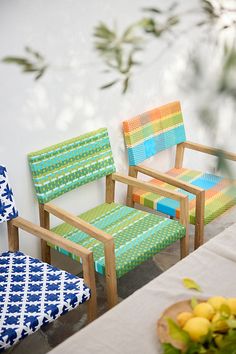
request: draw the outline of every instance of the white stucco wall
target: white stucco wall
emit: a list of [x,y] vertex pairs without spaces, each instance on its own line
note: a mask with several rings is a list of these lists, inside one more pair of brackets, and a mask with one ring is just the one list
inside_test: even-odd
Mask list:
[[[50,145],[102,126],[108,126],[117,169],[123,172],[127,172],[127,161],[123,141],[121,126],[122,120],[172,100],[181,100],[185,119],[187,134],[189,139],[201,143],[210,143],[210,133],[202,126],[196,115],[196,107],[207,91],[207,80],[199,90],[199,94],[189,93],[176,83],[176,77],[184,76],[186,68],[188,48],[200,45],[200,35],[194,31],[177,39],[170,50],[163,50],[166,46],[165,39],[148,44],[151,55],[146,57],[146,65],[140,67],[133,79],[131,89],[124,96],[117,87],[102,91],[97,88],[110,80],[101,72],[103,65],[93,48],[92,32],[100,20],[111,25],[116,21],[117,25],[122,28],[141,17],[141,8],[145,6],[156,6],[165,7],[171,1],[135,0],[130,1],[98,0],[77,1],[73,0],[0,0],[0,58],[9,55],[24,55],[23,48],[27,45],[41,52],[52,66],[40,81],[34,81],[31,75],[23,75],[15,65],[7,65],[0,62],[0,162],[7,166],[20,215],[38,223],[37,203],[27,162],[27,153]],[[57,201],[58,205],[74,212],[79,213],[103,201],[104,192],[103,183],[99,181],[88,186],[81,187],[79,191],[69,193]],[[222,146],[222,141],[227,149],[235,150],[232,139],[227,138],[234,133],[233,119],[230,113],[227,119],[224,115],[223,134],[218,134],[218,141]],[[39,256],[39,243],[35,238],[23,237],[21,245],[21,249],[35,256]],[[162,171],[173,164],[173,151],[161,153],[155,163]],[[6,225],[0,225],[0,250],[7,249]],[[198,6],[198,1],[181,1],[179,3],[181,9]],[[196,168],[196,161],[186,155],[186,165]],[[198,167],[209,166],[210,162],[198,157]],[[118,192],[120,200],[124,200],[125,189]],[[190,16],[185,16],[185,25],[191,20]]]

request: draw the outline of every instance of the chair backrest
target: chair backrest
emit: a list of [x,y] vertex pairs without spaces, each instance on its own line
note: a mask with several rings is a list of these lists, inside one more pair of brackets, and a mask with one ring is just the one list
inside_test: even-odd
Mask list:
[[12,190],[9,184],[8,176],[6,167],[1,165],[0,166],[0,223],[2,223],[10,220],[17,217],[18,215],[18,211],[16,210],[14,198]]
[[186,141],[185,131],[181,109],[180,102],[172,102],[139,115],[123,122],[125,141],[128,151],[129,166],[137,165],[152,156],[161,151],[183,142]]
[[82,185],[98,179],[114,172],[115,168],[107,128],[103,128],[77,137],[29,154],[29,161],[38,200],[41,203],[45,203],[61,195]]

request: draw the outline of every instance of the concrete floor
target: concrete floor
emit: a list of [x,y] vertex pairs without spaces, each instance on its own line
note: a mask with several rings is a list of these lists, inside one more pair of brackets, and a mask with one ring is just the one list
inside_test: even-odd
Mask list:
[[[86,325],[86,306],[83,305],[79,308],[74,310],[63,316],[53,323],[47,325],[36,332],[5,352],[7,354],[11,353],[14,354],[45,354],[53,348]],[[148,282],[179,261],[179,244],[176,243],[157,255],[153,259],[146,262],[120,279],[118,285],[119,300],[121,301],[130,295],[135,291]],[[205,227],[205,241],[210,239],[231,225],[236,221],[236,208],[234,208]],[[106,310],[105,289],[103,277],[98,277],[97,285],[98,293],[98,301],[99,315],[103,314]],[[191,226],[190,233],[190,249],[193,250],[193,236],[194,230]]]

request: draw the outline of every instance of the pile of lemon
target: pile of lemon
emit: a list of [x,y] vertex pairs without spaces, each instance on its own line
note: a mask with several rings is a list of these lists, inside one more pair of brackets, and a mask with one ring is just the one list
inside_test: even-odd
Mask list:
[[236,298],[225,298],[220,296],[216,296],[208,299],[207,301],[198,303],[194,306],[192,312],[182,312],[178,314],[176,319],[178,324],[182,329],[188,333],[192,341],[197,342],[202,342],[202,339],[207,336],[209,332],[214,333],[214,340],[217,346],[219,345],[219,347],[225,333],[229,330],[230,326],[230,321],[235,323],[236,317]]

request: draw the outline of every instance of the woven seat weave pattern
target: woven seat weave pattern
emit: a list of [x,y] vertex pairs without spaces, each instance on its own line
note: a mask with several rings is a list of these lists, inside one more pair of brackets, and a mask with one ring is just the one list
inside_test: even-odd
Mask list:
[[[179,239],[185,236],[185,228],[179,222],[135,209],[115,203],[104,203],[78,216],[100,229],[110,234],[114,237],[115,247],[116,269],[117,277],[120,277]],[[73,227],[64,223],[52,229],[54,232],[93,251],[96,271],[105,275],[105,269],[104,248],[102,243]],[[67,252],[60,248],[50,245],[61,252],[72,257],[74,259],[79,260],[76,256]]]
[[[236,204],[236,181],[227,179],[222,177],[211,174],[184,168],[178,169],[174,168],[166,173],[182,181],[187,182],[195,186],[203,188],[205,191],[205,202],[204,223],[207,224]],[[136,189],[133,195],[133,200],[137,203],[146,206],[174,217],[179,218],[179,202],[173,200],[168,198],[165,198],[153,193],[147,193],[144,191]],[[172,186],[164,182],[152,179],[149,182],[156,185],[179,192],[183,194],[187,194],[189,198],[190,218],[190,223],[195,224],[196,219],[195,214],[196,200],[196,196],[183,190]]]
[[6,252],[0,255],[0,351],[4,350],[30,334],[36,331],[43,325],[49,323],[86,301],[90,299],[90,289],[85,285],[84,280],[66,272],[58,269],[39,260],[26,255],[20,252]]
[[63,142],[59,144],[32,153],[28,156],[34,184],[36,191],[37,197],[40,203],[45,203],[56,198],[63,194],[80,186],[105,176],[114,172],[115,168],[108,133],[106,128],[102,128],[97,130]]
[[179,102],[173,102],[166,105],[151,110],[133,118],[124,121],[123,124],[125,141],[128,151],[129,166],[137,165],[152,156],[159,152],[182,142],[186,141],[185,131],[181,109]]

